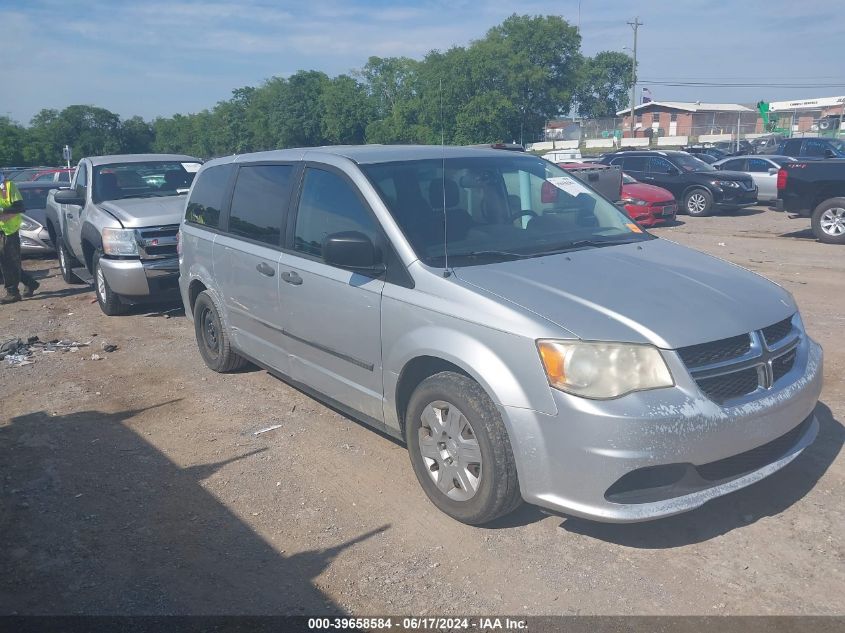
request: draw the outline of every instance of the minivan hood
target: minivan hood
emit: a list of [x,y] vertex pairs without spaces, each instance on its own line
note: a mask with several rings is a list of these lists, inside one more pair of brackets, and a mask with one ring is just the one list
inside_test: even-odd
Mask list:
[[645,242],[585,249],[564,254],[454,269],[459,282],[496,295],[554,323],[581,339],[655,344],[663,348],[676,348],[729,337],[768,326],[793,314],[796,310],[793,299],[787,291],[759,275],[722,260],[662,239],[655,239]]
[[130,198],[100,202],[98,206],[115,217],[125,227],[132,228],[179,224],[183,215],[185,204],[185,196],[180,194],[175,196],[144,198]]

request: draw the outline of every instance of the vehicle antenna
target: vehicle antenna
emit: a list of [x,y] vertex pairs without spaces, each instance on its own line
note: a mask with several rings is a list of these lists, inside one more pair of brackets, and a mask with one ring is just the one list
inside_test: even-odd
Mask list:
[[441,179],[443,219],[444,233],[444,266],[443,277],[448,278],[451,274],[448,264],[447,225],[445,171],[446,162],[445,137],[445,131],[443,111],[442,77],[439,81],[440,114],[441,132],[441,139],[442,161]]

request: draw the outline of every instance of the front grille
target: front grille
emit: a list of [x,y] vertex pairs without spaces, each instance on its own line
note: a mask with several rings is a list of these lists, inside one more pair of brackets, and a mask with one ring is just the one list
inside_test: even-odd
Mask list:
[[135,232],[141,259],[159,259],[177,256],[176,237],[179,228],[178,224],[169,226],[149,227],[138,229]]
[[766,343],[770,346],[785,338],[792,331],[792,319],[790,317],[767,327],[762,330]]
[[697,380],[698,387],[712,400],[720,404],[728,400],[750,394],[759,387],[759,376],[756,366],[746,369],[717,376]]
[[716,341],[681,348],[677,350],[687,367],[693,368],[734,359],[746,354],[750,349],[750,338],[748,334],[744,334],[733,337]]
[[772,374],[774,383],[788,373],[793,368],[797,353],[796,349],[792,349],[792,350],[772,361]]
[[800,331],[796,332],[790,317],[753,332],[711,342],[680,348],[677,352],[700,389],[708,398],[720,404],[751,394],[760,389],[770,389],[793,369],[797,356],[797,349],[800,342]]

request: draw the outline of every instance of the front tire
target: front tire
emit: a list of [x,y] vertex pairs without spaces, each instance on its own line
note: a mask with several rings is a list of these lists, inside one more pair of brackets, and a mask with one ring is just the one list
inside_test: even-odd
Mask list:
[[697,188],[688,192],[684,198],[684,207],[690,217],[705,217],[711,214],[713,203],[712,195],[708,190],[701,188]]
[[833,198],[818,205],[811,216],[811,224],[814,235],[820,242],[841,245],[845,244],[845,198]]
[[61,235],[58,235],[56,241],[57,254],[61,275],[64,281],[68,284],[75,285],[81,282],[72,271],[73,264],[78,263],[68,250]]
[[485,524],[512,511],[522,503],[514,457],[507,432],[498,410],[481,386],[467,376],[453,372],[441,372],[422,381],[413,392],[407,408],[405,434],[412,466],[419,482],[432,503],[449,516],[461,522],[472,525]]
[[120,296],[112,291],[105,276],[100,262],[101,254],[97,252],[93,256],[92,266],[94,275],[95,289],[96,296],[100,307],[104,314],[111,316],[120,315],[125,311],[126,307]]
[[230,372],[244,367],[248,362],[232,350],[228,334],[223,327],[219,311],[209,291],[203,291],[197,297],[194,307],[194,317],[195,335],[200,353],[207,366],[214,371],[221,373]]

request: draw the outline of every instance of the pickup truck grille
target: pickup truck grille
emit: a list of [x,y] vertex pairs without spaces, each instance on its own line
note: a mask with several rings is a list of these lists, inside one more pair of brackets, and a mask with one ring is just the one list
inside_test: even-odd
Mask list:
[[797,350],[802,334],[790,317],[759,330],[737,336],[683,348],[676,350],[702,392],[715,402],[724,404],[759,391],[771,389],[793,369],[797,355]]
[[140,257],[143,260],[171,258],[177,256],[176,245],[177,241],[176,236],[179,229],[179,225],[168,225],[170,226],[147,227],[134,230],[139,249]]

